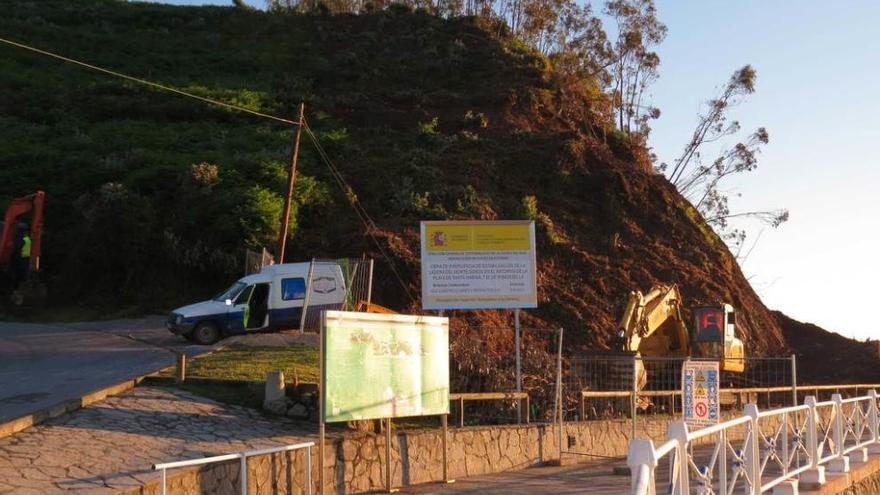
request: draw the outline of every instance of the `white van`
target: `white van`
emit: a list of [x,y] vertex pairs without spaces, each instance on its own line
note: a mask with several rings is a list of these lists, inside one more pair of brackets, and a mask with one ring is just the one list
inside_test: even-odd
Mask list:
[[306,282],[312,268],[310,293],[308,298],[309,310],[342,309],[345,299],[346,287],[341,267],[336,263],[316,264],[306,262],[265,266],[259,273],[244,277],[212,299],[175,309],[170,315],[166,325],[171,332],[200,344],[212,344],[224,336],[259,330],[299,328],[306,296]]

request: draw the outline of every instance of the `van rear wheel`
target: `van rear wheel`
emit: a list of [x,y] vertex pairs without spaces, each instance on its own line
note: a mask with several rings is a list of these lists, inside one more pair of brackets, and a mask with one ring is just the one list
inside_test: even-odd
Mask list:
[[220,337],[219,329],[213,323],[207,322],[202,322],[197,325],[192,332],[192,339],[197,343],[203,345],[209,345],[218,341]]

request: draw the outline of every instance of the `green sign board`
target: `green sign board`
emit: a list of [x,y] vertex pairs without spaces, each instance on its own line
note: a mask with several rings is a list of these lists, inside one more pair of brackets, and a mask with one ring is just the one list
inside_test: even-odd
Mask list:
[[449,414],[449,365],[448,318],[437,317],[325,311],[322,341],[322,413],[325,422],[340,422],[356,420]]

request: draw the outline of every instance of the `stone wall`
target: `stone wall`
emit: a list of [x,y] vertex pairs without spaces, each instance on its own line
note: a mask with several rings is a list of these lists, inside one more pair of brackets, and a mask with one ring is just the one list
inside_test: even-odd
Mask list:
[[[549,424],[520,425],[453,428],[449,430],[448,474],[451,479],[525,468],[558,459],[557,430]],[[385,438],[383,434],[358,433],[328,437],[325,452],[325,478],[328,488],[326,493],[345,494],[363,493],[382,489],[384,485],[384,466]],[[392,437],[392,483],[396,486],[442,481],[442,429],[426,429],[409,431],[395,431]],[[250,494],[301,494],[305,485],[305,452],[299,451],[250,458],[248,462],[248,484]],[[169,472],[168,495],[195,495],[205,493],[222,495],[239,493],[239,462],[233,461],[202,468]],[[590,440],[603,455],[625,456],[627,448],[629,423],[624,421],[592,421],[566,424],[566,433]],[[318,450],[316,445],[311,455],[313,493],[317,493],[318,473]],[[146,487],[128,492],[132,495],[153,495],[159,493],[158,483],[152,483]]]
[[[487,426],[449,429],[448,476],[452,479],[519,469],[559,459],[558,432],[554,425],[546,424]],[[384,489],[385,434],[348,433],[344,435],[328,436],[325,451],[325,480],[328,487],[326,494],[357,494]],[[409,431],[399,430],[392,435],[392,482],[395,487],[442,480],[442,429],[426,429]],[[304,450],[249,458],[248,464],[249,494],[304,494],[306,460]],[[565,423],[562,440],[566,451],[606,457],[626,457],[632,425],[628,419],[573,422]],[[239,467],[238,460],[194,470],[169,472],[168,495],[239,494]],[[666,426],[671,418],[659,415],[638,419],[637,435],[652,438],[658,445],[666,440]],[[311,451],[311,478],[313,493],[317,494],[318,472],[318,446]],[[151,495],[159,493],[157,486],[151,485],[142,490],[130,491],[132,495]],[[776,426],[765,422],[764,427],[768,434]],[[732,431],[731,436],[735,438],[738,434]]]

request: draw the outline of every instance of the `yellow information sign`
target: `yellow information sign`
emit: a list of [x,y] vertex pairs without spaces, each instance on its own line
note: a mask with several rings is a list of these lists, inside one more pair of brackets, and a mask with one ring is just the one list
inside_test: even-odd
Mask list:
[[537,308],[535,249],[535,227],[533,221],[427,221],[421,223],[422,297],[423,309],[486,309]]

